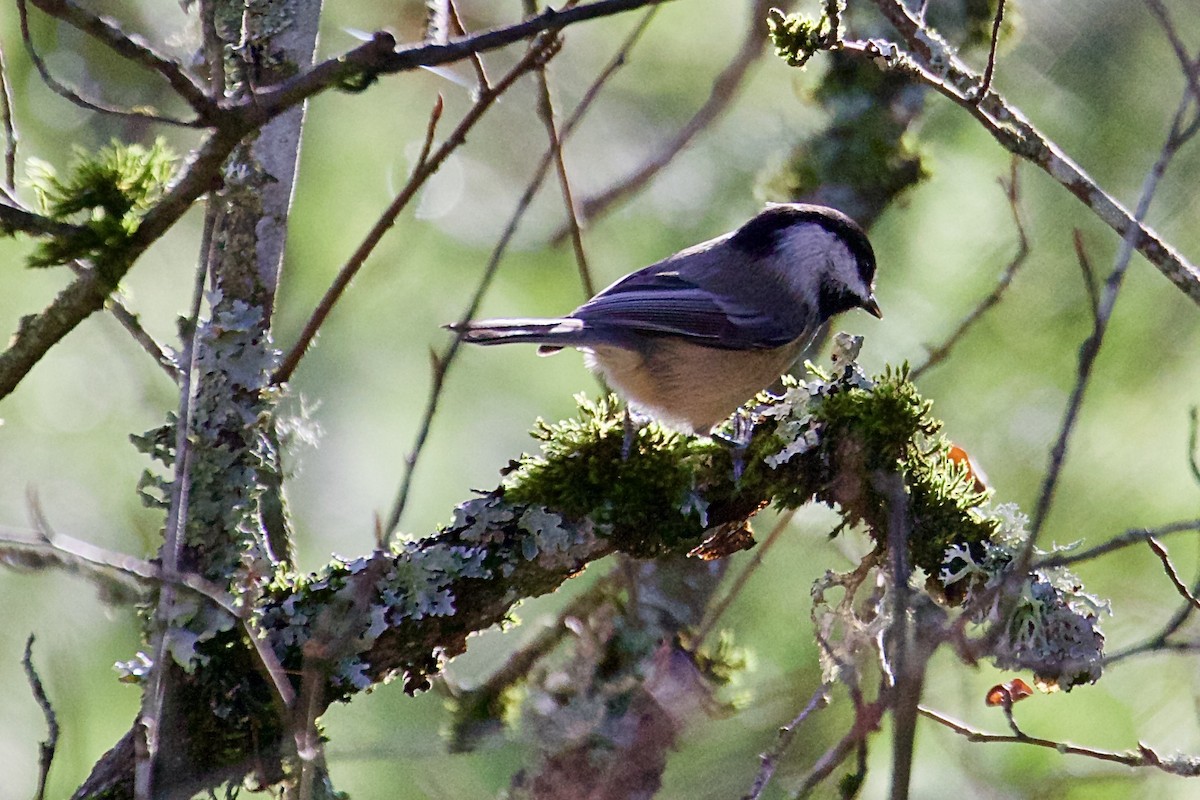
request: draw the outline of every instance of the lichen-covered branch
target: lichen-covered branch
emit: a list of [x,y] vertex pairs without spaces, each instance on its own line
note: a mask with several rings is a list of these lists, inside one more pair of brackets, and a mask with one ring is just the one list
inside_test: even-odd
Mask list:
[[[893,497],[875,486],[880,469],[900,474],[912,527],[908,558],[937,581],[936,597],[971,608],[973,593],[1011,562],[1012,545],[1003,539],[1016,528],[982,506],[986,499],[947,454],[928,404],[901,372],[869,381],[852,364],[833,376],[817,376],[777,397],[762,396],[740,479],[734,479],[734,452],[713,440],[688,437],[651,425],[640,430],[628,458],[623,458],[624,417],[610,402],[581,402],[580,418],[536,428],[544,451],[511,464],[498,487],[456,508],[454,521],[435,535],[355,559],[335,560],[316,574],[302,577],[282,572],[252,600],[256,622],[288,676],[307,682],[313,713],[398,675],[410,693],[424,689],[446,660],[464,651],[470,634],[505,620],[515,602],[552,591],[596,559],[617,551],[640,558],[682,557],[706,543],[745,529],[750,518],[769,503],[788,508],[814,501],[835,505],[846,520],[863,523],[883,549]],[[177,700],[190,732],[171,772],[161,777],[192,789],[204,775],[266,769],[265,780],[278,768],[292,722],[280,716],[273,689],[258,669],[241,627],[231,621],[194,641],[195,669],[177,675]],[[1031,602],[1019,606],[1010,635],[1000,636],[994,652],[1008,666],[1031,666],[1067,686],[1097,677],[1079,648],[1086,623],[1051,578],[1030,575]],[[1071,658],[1054,662],[1059,629],[1070,633]],[[835,661],[841,645],[825,636],[826,647]],[[120,777],[109,762],[96,769]]]

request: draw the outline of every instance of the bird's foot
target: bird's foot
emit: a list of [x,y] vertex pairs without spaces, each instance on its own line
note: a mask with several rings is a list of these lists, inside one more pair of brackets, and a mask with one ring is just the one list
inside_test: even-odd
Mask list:
[[751,441],[754,425],[753,419],[749,412],[744,409],[740,409],[735,414],[732,420],[732,431],[730,435],[717,432],[712,433],[713,439],[730,447],[733,466],[734,481],[740,480],[745,468],[745,457]]

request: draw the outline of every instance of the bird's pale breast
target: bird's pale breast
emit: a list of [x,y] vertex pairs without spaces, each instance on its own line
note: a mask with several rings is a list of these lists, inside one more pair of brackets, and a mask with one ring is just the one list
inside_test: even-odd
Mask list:
[[799,340],[779,348],[764,350],[728,350],[704,347],[670,337],[654,339],[646,348],[636,350],[600,345],[585,351],[588,366],[603,375],[608,383],[636,407],[673,426],[704,434],[731,415],[736,409],[772,383],[792,365],[806,342]]

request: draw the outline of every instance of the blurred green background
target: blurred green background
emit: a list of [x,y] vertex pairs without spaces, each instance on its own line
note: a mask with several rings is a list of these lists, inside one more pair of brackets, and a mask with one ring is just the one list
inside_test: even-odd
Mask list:
[[[544,145],[528,79],[495,108],[374,253],[293,379],[292,408],[306,407],[321,431],[319,445],[298,452],[290,491],[303,569],[317,569],[332,552],[356,556],[372,547],[374,516],[389,513],[429,387],[428,352],[448,341],[440,325],[457,318]],[[1000,500],[1033,506],[1090,321],[1071,231],[1080,228],[1097,269],[1107,272],[1119,241],[1072,197],[1036,169],[1023,165],[1021,202],[1034,250],[1004,300],[921,385],[949,432],[986,470]],[[143,557],[154,552],[162,517],[141,507],[133,489],[146,463],[126,439],[159,424],[176,403],[171,384],[109,316],[95,315],[48,355],[0,407],[0,526],[28,529],[27,491],[35,491],[56,531]],[[1085,403],[1044,541],[1096,543],[1122,530],[1198,516],[1200,488],[1187,469],[1188,412],[1200,402],[1200,312],[1153,268],[1135,258]],[[1142,4],[1125,0],[1048,0],[1020,3],[1019,37],[1001,56],[995,86],[1119,199],[1132,206],[1178,100],[1182,79],[1161,31]],[[885,319],[849,314],[836,326],[868,337],[861,361],[871,370],[923,358],[988,291],[1016,249],[1016,235],[998,177],[1008,175],[1008,156],[958,108],[932,97],[917,136],[933,175],[870,231],[880,262],[878,293]],[[139,649],[138,627],[131,609],[104,607],[89,586],[59,575],[0,572],[0,764],[0,800],[31,796],[44,723],[21,674],[20,655],[29,632],[38,634],[34,655],[63,728],[49,796],[66,796],[129,725],[139,705],[138,690],[117,683],[111,665]],[[279,344],[288,346],[331,279],[405,178],[438,92],[448,104],[443,133],[470,103],[468,90],[432,73],[416,72],[384,79],[363,95],[325,94],[310,105],[277,323]],[[588,228],[584,240],[598,284],[741,223],[761,206],[757,189],[796,142],[823,122],[805,97],[823,68],[819,57],[802,73],[769,56],[757,63],[739,100],[640,195]],[[795,714],[820,680],[808,619],[810,585],[824,570],[850,567],[867,546],[859,533],[828,542],[832,513],[814,508],[802,513],[725,619],[753,659],[738,688],[749,698],[744,711],[690,730],[668,769],[662,797],[731,797],[746,792],[777,727]],[[464,351],[450,377],[402,526],[416,536],[431,533],[474,488],[492,487],[500,467],[533,444],[526,433],[535,418],[570,415],[573,393],[598,389],[574,353],[538,360],[530,347]],[[718,0],[680,0],[667,5],[566,149],[576,198],[601,190],[649,156],[692,114],[739,43],[747,4]],[[413,700],[391,684],[326,715],[335,785],[359,798],[492,798],[530,754],[520,729],[469,756],[449,756],[440,741],[441,699],[431,692]],[[1097,685],[1024,702],[1016,716],[1029,734],[1122,751],[1143,742],[1162,752],[1200,753],[1195,657],[1158,655],[1120,664]],[[913,797],[1195,798],[1196,783],[1023,747],[973,745],[923,722],[918,737]],[[85,113],[45,89],[22,51],[14,9],[3,10],[0,31],[14,91],[22,162],[34,156],[64,167],[72,146],[150,140],[158,131]],[[527,316],[564,313],[584,299],[570,250],[543,243],[564,220],[556,186],[548,182],[503,265],[481,314]],[[1105,629],[1112,652],[1155,631],[1180,602],[1150,550],[1132,548],[1078,570],[1089,589],[1114,601]],[[187,307],[201,216],[197,208],[131,272],[121,294],[160,341],[173,342],[174,318]],[[83,37],[34,13],[34,33],[56,75],[116,104],[167,102],[153,78],[114,61]],[[550,73],[560,111],[569,110],[636,20],[627,15],[571,28]],[[1200,257],[1200,148],[1192,144],[1174,162],[1150,214],[1150,223],[1186,255]],[[982,704],[985,688],[1010,676],[938,656],[925,702],[986,730],[1005,732],[1003,717]],[[390,28],[403,40],[420,38],[421,2],[329,4],[320,49],[329,56],[356,45],[355,31]],[[28,242],[3,239],[0,330],[11,331],[69,280],[67,272],[24,269]],[[103,10],[184,56],[195,24],[174,3],[124,1]],[[840,698],[801,734],[768,795],[776,798],[846,726],[848,705]],[[530,634],[529,627],[480,635],[448,671],[452,681],[472,684]],[[597,565],[558,593],[517,609],[530,627],[606,567]],[[470,28],[511,20],[521,4],[463,0]],[[875,738],[866,797],[880,797],[889,774],[886,739]],[[1195,0],[1169,3],[1185,41],[1200,46]],[[1167,540],[1185,579],[1198,569],[1194,534]],[[165,131],[178,152],[188,152],[195,135]],[[515,57],[506,51],[486,57],[494,75]]]

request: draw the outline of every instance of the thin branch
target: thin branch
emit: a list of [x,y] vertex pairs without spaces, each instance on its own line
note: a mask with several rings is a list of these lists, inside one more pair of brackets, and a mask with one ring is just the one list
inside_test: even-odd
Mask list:
[[1200,106],[1200,62],[1190,57],[1174,23],[1171,19],[1164,3],[1160,0],[1145,0],[1152,14],[1160,24],[1174,52],[1197,105]]
[[1095,326],[1099,321],[1100,293],[1096,273],[1086,249],[1082,231],[1076,227],[1073,234],[1073,243],[1078,263],[1080,267],[1088,297],[1092,318]]
[[122,261],[110,264],[105,275],[94,269],[77,279],[58,294],[50,304],[37,315],[25,317],[0,356],[0,399],[8,395],[48,351],[86,318],[103,307],[108,295],[140,255],[181,217],[198,197],[210,188],[216,179],[220,165],[245,132],[238,127],[218,131],[204,143],[183,174],[162,199],[143,217],[139,226],[127,242]]
[[36,236],[67,237],[78,233],[81,229],[77,226],[59,221],[24,209],[6,202],[0,202],[0,230],[12,232],[18,231]]
[[993,90],[981,99],[975,97],[982,78],[964,64],[939,35],[924,25],[904,3],[897,0],[875,0],[875,4],[912,49],[909,53],[888,42],[842,42],[839,47],[841,51],[884,62],[893,68],[909,73],[965,109],[1006,149],[1037,165],[1091,209],[1098,218],[1122,236],[1132,233],[1137,250],[1192,300],[1200,305],[1200,271],[1107,193],[1055,143],[1038,131],[1019,109],[1009,104]]
[[[223,205],[210,203],[206,212],[189,316],[180,326],[182,345],[178,378],[179,400],[174,433],[174,474],[160,557],[164,573],[173,578],[180,574],[179,563],[182,554],[188,517],[192,454],[191,441],[194,402],[192,377],[196,367],[200,312],[205,286],[214,257],[214,236]],[[171,622],[177,603],[174,584],[166,584],[157,599],[151,637],[154,648],[154,659],[138,720],[144,734],[145,758],[139,760],[136,771],[135,794],[138,800],[148,800],[155,795],[153,783],[159,759],[158,733],[168,690],[168,666],[170,662],[171,638],[176,634]]]
[[1200,407],[1194,406],[1190,409],[1189,420],[1188,453],[1189,466],[1195,480],[1200,484],[1200,451],[1198,447],[1200,436]]
[[48,739],[39,744],[39,773],[37,789],[33,800],[44,800],[48,776],[55,754],[60,730],[56,715],[38,674],[32,663],[32,647],[35,640],[34,634],[31,633],[27,640],[22,661],[29,684],[35,700],[42,711],[48,728]]
[[[477,76],[477,92],[486,91],[490,83],[481,55],[476,51],[469,56]],[[466,29],[459,12],[455,0],[448,0],[450,18],[457,35],[464,36],[469,35]]]
[[[114,295],[110,295],[106,303],[107,309],[130,335],[155,361],[172,380],[178,382],[179,378],[179,371],[172,360],[141,324],[136,314],[132,312]],[[76,275],[81,276],[91,269],[80,260],[74,260],[67,264]]]
[[[21,35],[30,59],[46,85],[55,93],[72,103],[87,110],[128,119],[135,119],[185,127],[203,127],[198,120],[187,121],[151,112],[117,108],[82,97],[79,93],[60,82],[52,75],[33,43],[29,28],[27,4],[27,0],[17,0]],[[40,0],[31,0],[36,4]]]
[[[765,18],[773,0],[751,0],[748,26],[739,50],[730,62],[715,79],[708,98],[682,128],[651,157],[631,173],[608,188],[579,202],[578,216],[587,224],[599,217],[620,201],[639,190],[663,169],[668,166],[689,143],[723,114],[736,98],[750,67],[766,51]],[[552,239],[557,245],[569,234],[569,229],[557,231]]]
[[67,23],[95,39],[126,60],[139,65],[162,76],[181,98],[204,119],[213,104],[202,89],[183,69],[176,61],[158,52],[148,43],[136,35],[126,34],[114,21],[92,13],[69,0],[28,0],[44,13]]
[[1151,550],[1158,556],[1169,579],[1180,595],[1195,608],[1200,609],[1200,601],[1183,582],[1177,572],[1166,548],[1157,539],[1151,537],[1146,540]]
[[779,760],[790,747],[793,740],[803,722],[815,711],[825,708],[829,702],[830,683],[820,685],[803,708],[787,725],[779,729],[775,742],[770,750],[760,755],[760,769],[749,791],[743,796],[743,800],[758,800],[775,773]]
[[196,199],[219,183],[221,164],[236,145],[252,130],[319,92],[357,76],[398,72],[452,61],[475,52],[499,48],[544,31],[558,31],[570,25],[661,3],[668,0],[602,0],[559,12],[548,11],[521,23],[458,39],[445,46],[423,45],[395,51],[395,39],[381,32],[369,42],[339,57],[332,58],[301,74],[222,108],[211,136],[198,149],[179,180],[145,216],[127,244],[124,261],[114,265],[106,282],[91,275],[78,279],[60,293],[40,314],[26,317],[0,356],[0,400],[11,392],[43,355],[82,321],[101,308],[113,284],[118,282],[142,253],[181,217]]
[[272,378],[272,383],[279,385],[287,382],[311,345],[332,309],[362,266],[411,199],[449,153],[446,148],[453,136],[443,146],[444,153],[431,170],[429,156],[438,123],[445,107],[439,94],[431,112],[423,144],[408,181],[377,220],[367,235],[340,270],[309,318],[296,341],[282,361]]
[[836,743],[826,750],[800,782],[792,796],[803,797],[828,777],[853,751],[864,743],[870,734],[878,729],[885,707],[879,702],[864,704],[857,702],[854,723],[850,730]]
[[[432,372],[430,389],[415,441],[405,460],[405,472],[385,530],[389,535],[396,530],[406,507],[417,465],[438,408],[447,375],[461,347],[461,338],[457,336],[439,353],[431,354]],[[553,151],[548,148],[527,185],[488,260],[472,298],[459,319],[460,323],[468,321],[476,314],[504,255],[524,216],[542,184],[553,158]],[[646,13],[619,48],[617,52],[586,92],[562,128],[562,139],[566,138],[591,107],[600,90],[624,63],[629,51],[640,39],[658,10],[656,5]]]
[[[1051,451],[1049,465],[1030,524],[1030,533],[1020,560],[1023,565],[1028,564],[1052,504],[1059,477],[1065,461],[1067,447],[1076,422],[1095,362],[1100,350],[1131,260],[1138,228],[1130,225],[1123,239],[1103,289],[1092,333],[1081,347],[1076,379],[1055,443]],[[1134,217],[1134,225],[1139,225],[1146,216],[1161,179],[1174,156],[1190,136],[1183,130],[1183,119],[1194,99],[1190,92],[1184,92],[1171,125],[1170,131],[1155,162],[1145,177]]]
[[960,323],[958,327],[939,345],[929,349],[929,354],[925,362],[912,370],[911,377],[915,380],[928,370],[942,362],[965,335],[988,311],[1000,302],[1017,272],[1027,259],[1030,252],[1030,246],[1020,210],[1017,166],[1019,161],[1013,157],[1009,181],[1000,180],[1000,184],[1004,188],[1018,236],[1018,250],[1001,274],[994,288]]
[[1029,569],[1038,570],[1046,570],[1092,560],[1124,548],[1142,543],[1151,539],[1185,531],[1200,531],[1200,519],[1178,521],[1154,529],[1131,529],[1110,539],[1106,542],[1083,551],[1074,553],[1060,552],[1032,563]]
[[1182,755],[1164,758],[1145,745],[1139,744],[1136,752],[1129,751],[1122,753],[1078,746],[1063,742],[1035,737],[984,733],[922,705],[918,713],[975,743],[1016,743],[1056,750],[1063,754],[1079,755],[1098,760],[1122,764],[1129,767],[1153,767],[1174,775],[1195,776],[1200,773],[1200,761]]
[[29,507],[34,529],[33,535],[22,535],[0,529],[0,551],[7,560],[37,561],[40,567],[52,565],[85,574],[88,578],[127,590],[133,587],[171,587],[188,590],[211,602],[238,621],[256,653],[258,664],[272,685],[280,702],[289,706],[294,702],[294,691],[285,671],[267,640],[255,627],[252,619],[247,616],[252,609],[246,607],[240,610],[232,597],[220,587],[195,573],[169,573],[162,565],[98,547],[87,542],[54,532],[46,519],[36,495],[30,492]]
[[9,202],[16,204],[15,173],[18,139],[13,116],[12,97],[12,90],[2,45],[0,47],[0,122],[2,126],[5,142],[4,161],[3,194]]
[[386,32],[377,32],[371,40],[338,56],[333,57],[280,84],[265,88],[243,102],[243,107],[252,105],[266,115],[273,116],[332,86],[354,79],[369,78],[455,62],[471,55],[504,47],[546,32],[556,33],[571,25],[665,3],[671,0],[598,0],[590,3],[560,10],[548,8],[538,15],[509,26],[500,27],[455,39],[444,45],[418,44],[397,48],[394,38]]
[[562,196],[564,209],[567,216],[569,234],[585,297],[592,297],[596,290],[583,245],[581,227],[563,154],[562,143],[555,119],[555,113],[546,68],[542,67],[538,72],[538,86],[537,111],[545,127]]
[[988,95],[993,80],[998,45],[1005,8],[1005,0],[997,0],[997,7],[993,22],[988,58],[979,93],[980,100]]

